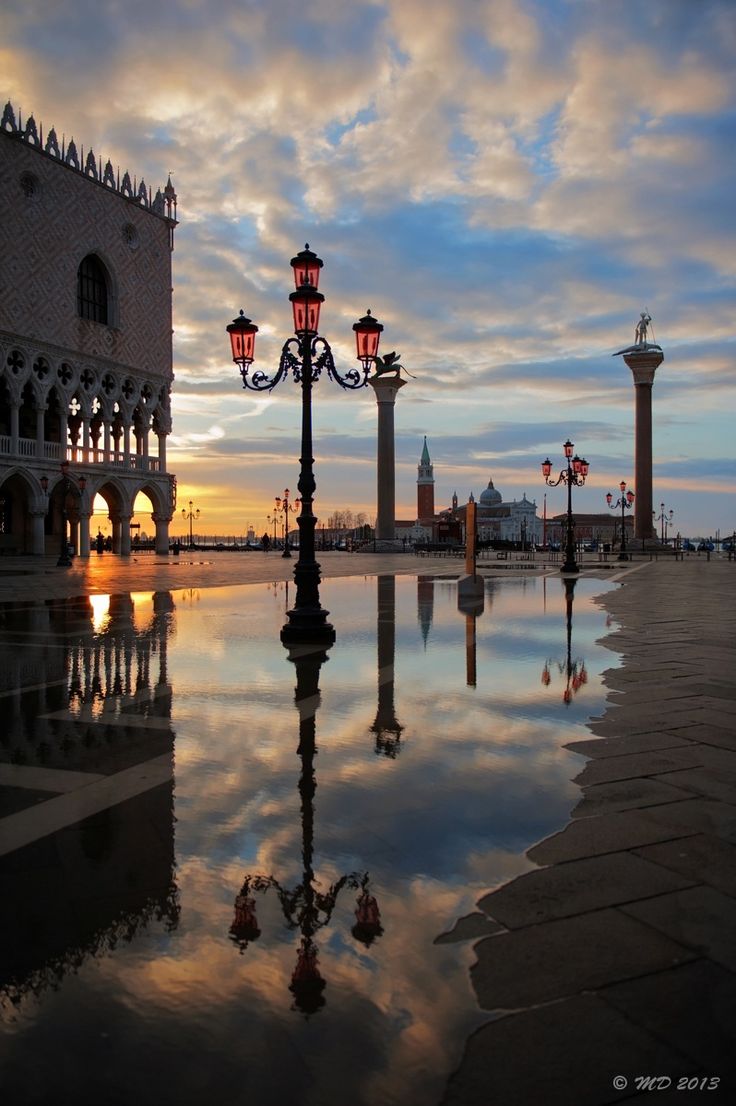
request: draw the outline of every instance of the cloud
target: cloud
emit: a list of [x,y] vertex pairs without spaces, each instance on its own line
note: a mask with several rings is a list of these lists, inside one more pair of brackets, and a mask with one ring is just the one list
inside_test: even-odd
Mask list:
[[[497,421],[528,441],[527,424],[595,426],[603,449],[617,450],[632,428],[631,382],[609,355],[628,340],[639,311],[648,306],[666,354],[655,410],[663,434],[685,402],[694,424],[728,404],[732,387],[735,247],[732,200],[735,181],[733,27],[729,3],[712,0],[694,4],[655,0],[645,5],[522,0],[389,0],[352,4],[320,0],[306,11],[293,0],[205,3],[177,0],[151,6],[59,0],[41,19],[37,1],[5,5],[5,41],[0,53],[8,94],[15,103],[156,186],[171,173],[180,197],[174,263],[175,428],[181,453],[271,457],[269,425],[281,449],[298,423],[298,391],[283,384],[267,410],[241,391],[223,328],[241,307],[258,323],[257,366],[273,372],[291,326],[289,258],[307,241],[325,258],[323,325],[341,365],[353,364],[351,323],[369,306],[385,325],[384,340],[414,375],[397,403],[397,432],[409,426],[437,441],[467,433],[470,460],[479,427]],[[353,440],[361,456],[373,437],[376,410],[364,396],[338,396],[324,379],[315,391],[315,428],[331,461],[355,469]],[[368,504],[376,492],[368,461],[346,493]],[[703,454],[702,435],[687,429],[692,455]],[[727,454],[729,438],[718,421],[719,449]],[[223,426],[226,438],[212,442],[209,427]],[[231,418],[238,410],[253,439]]]

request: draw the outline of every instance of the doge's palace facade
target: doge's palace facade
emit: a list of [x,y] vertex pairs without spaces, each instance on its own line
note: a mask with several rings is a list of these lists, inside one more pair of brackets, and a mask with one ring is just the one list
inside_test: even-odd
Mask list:
[[70,540],[81,557],[89,554],[92,505],[98,495],[107,503],[114,552],[125,555],[131,551],[130,523],[139,492],[151,500],[156,552],[167,553],[176,492],[175,478],[167,472],[166,441],[171,429],[170,396],[172,381],[172,255],[177,199],[171,182],[154,196],[145,184],[120,173],[71,141],[60,143],[53,129],[45,135],[31,115],[23,124],[8,103],[0,121],[0,551],[40,555],[57,552],[68,520]]

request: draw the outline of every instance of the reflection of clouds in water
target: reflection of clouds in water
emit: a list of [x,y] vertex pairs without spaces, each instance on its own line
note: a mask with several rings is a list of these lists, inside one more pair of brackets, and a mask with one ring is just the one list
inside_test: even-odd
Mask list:
[[[545,614],[540,584],[499,582],[477,622],[477,688],[466,687],[465,618],[458,612],[456,584],[404,578],[383,589],[382,618],[387,619],[386,596],[395,593],[395,634],[378,644],[376,580],[330,580],[322,593],[339,637],[321,671],[316,723],[314,822],[305,813],[305,790],[300,791],[299,714],[294,701],[297,673],[277,639],[284,607],[265,587],[204,591],[196,604],[177,605],[167,650],[175,747],[176,877],[182,911],[175,935],[153,931],[82,969],[63,989],[62,1008],[75,996],[75,1034],[95,1009],[99,1021],[123,1026],[127,1049],[142,1041],[158,1055],[177,1051],[177,1087],[197,1086],[192,1057],[205,1055],[215,1098],[224,1096],[248,1066],[250,1086],[263,1091],[265,1101],[343,1101],[347,1085],[354,1101],[434,1102],[448,1072],[457,1065],[466,1035],[482,1020],[467,979],[474,952],[467,942],[433,944],[487,892],[530,867],[525,850],[566,822],[577,797],[572,756],[561,746],[575,735],[575,716],[550,701],[538,679],[545,657],[565,651],[563,590],[549,587]],[[304,846],[309,841],[314,890],[322,895],[344,875],[367,873],[380,910],[383,933],[368,946],[354,938],[357,885],[342,887],[328,924],[313,934],[326,1000],[319,1013],[305,1022],[290,986],[300,942],[299,928],[289,928],[274,887],[254,889],[257,875],[293,892],[305,883]],[[580,586],[575,609],[574,640],[591,673],[578,719],[602,706],[601,671],[612,657],[592,642],[606,627]],[[235,899],[249,876],[260,935],[241,950],[231,938]],[[396,759],[376,755],[375,717],[388,684],[391,707],[403,729]],[[299,1057],[297,1075],[281,1058],[283,1045]],[[416,616],[422,602],[425,624]]]

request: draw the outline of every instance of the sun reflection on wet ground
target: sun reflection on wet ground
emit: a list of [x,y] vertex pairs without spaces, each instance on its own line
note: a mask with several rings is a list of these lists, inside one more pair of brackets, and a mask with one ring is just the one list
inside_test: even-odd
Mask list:
[[34,1103],[69,1097],[79,1103],[240,1101],[255,1095],[262,1104],[424,1104],[437,1100],[471,1030],[482,1021],[467,978],[473,954],[470,942],[437,941],[490,890],[530,867],[525,850],[564,825],[580,794],[570,781],[580,762],[561,745],[587,733],[585,720],[604,706],[601,673],[612,657],[595,640],[606,633],[606,614],[590,600],[608,585],[580,579],[573,594],[558,578],[487,579],[482,603],[459,605],[456,581],[425,575],[332,579],[321,586],[339,640],[328,652],[285,652],[278,635],[290,597],[284,583],[0,605],[3,735],[0,751],[0,884],[8,910],[0,928],[0,1055],[8,1100]]

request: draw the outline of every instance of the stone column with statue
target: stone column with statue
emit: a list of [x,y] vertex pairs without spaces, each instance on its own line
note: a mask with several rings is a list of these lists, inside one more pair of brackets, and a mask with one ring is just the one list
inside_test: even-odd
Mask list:
[[401,552],[405,544],[396,539],[395,514],[395,443],[394,410],[397,393],[407,382],[401,379],[401,371],[407,371],[398,361],[399,355],[395,352],[374,358],[374,370],[367,380],[375,392],[378,410],[377,455],[377,511],[374,552]]
[[635,340],[633,345],[619,351],[613,356],[622,356],[632,372],[635,390],[635,478],[636,498],[634,524],[634,543],[641,548],[645,542],[656,540],[652,520],[653,513],[652,404],[652,389],[656,370],[664,359],[663,351],[658,344],[648,341],[648,332],[652,319],[648,312],[643,311],[635,327]]

